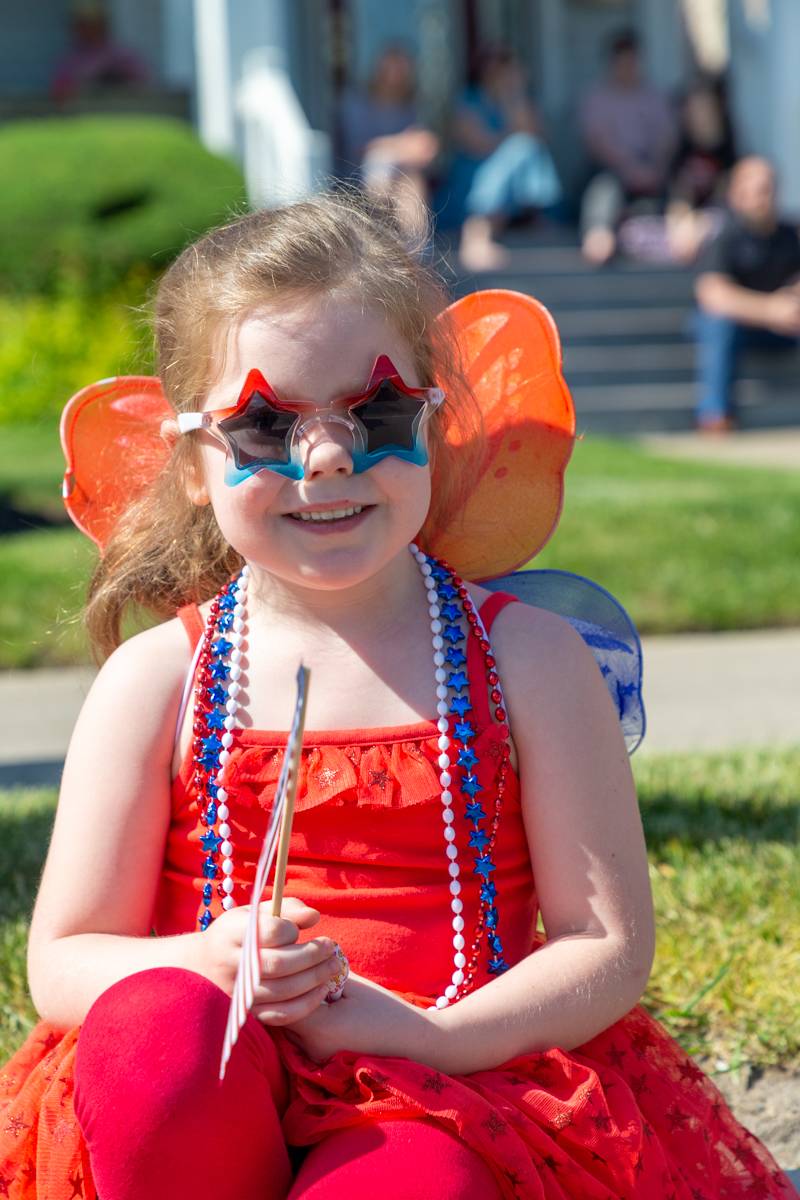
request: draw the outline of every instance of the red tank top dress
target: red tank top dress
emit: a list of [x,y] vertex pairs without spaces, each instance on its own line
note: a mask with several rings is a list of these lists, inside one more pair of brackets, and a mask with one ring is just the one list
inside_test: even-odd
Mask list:
[[[755,1196],[793,1198],[795,1193],[765,1148],[737,1122],[713,1084],[644,1008],[638,1007],[580,1048],[533,1053],[469,1076],[447,1076],[411,1060],[340,1052],[323,1064],[314,1063],[280,1033],[277,1038],[290,1081],[291,1098],[283,1123],[288,1142],[303,1147],[356,1123],[418,1118],[438,1123],[482,1155],[507,1197],[532,1200],[740,1200]],[[442,829],[436,722],[427,721],[406,727],[305,733],[286,890],[320,910],[324,917],[316,928],[340,942],[356,971],[420,1004],[431,1004],[450,980],[453,952],[449,885]],[[0,1073],[0,1180],[15,1180],[4,1194],[14,1198],[95,1196],[86,1150],[70,1102],[77,1028],[65,1034],[41,1022]],[[228,769],[236,901],[247,903],[279,773],[285,734],[243,729],[236,734]],[[190,784],[193,766],[188,754],[172,787],[172,816],[152,925],[159,936],[195,930],[201,910],[201,822]],[[543,943],[536,931],[537,904],[516,776],[509,774],[494,854],[505,959],[511,965]],[[480,654],[471,646],[468,660],[482,795],[491,806],[502,740],[490,713]],[[465,935],[474,924],[480,883],[461,853]],[[512,597],[494,594],[480,610],[486,629]],[[203,632],[199,611],[193,607],[180,613],[193,645]],[[67,1181],[80,1178],[82,1190],[72,1191]],[[492,977],[481,971],[477,987]]]

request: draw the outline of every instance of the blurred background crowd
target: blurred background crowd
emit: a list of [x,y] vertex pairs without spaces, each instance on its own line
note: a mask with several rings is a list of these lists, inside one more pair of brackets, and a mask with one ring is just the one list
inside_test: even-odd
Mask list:
[[[799,156],[793,115],[800,111],[800,82],[790,47],[800,44],[800,8],[794,0],[417,0],[401,6],[357,0],[40,0],[8,12],[0,52],[0,168],[12,187],[0,239],[12,243],[0,276],[39,278],[82,254],[108,273],[135,226],[151,226],[153,263],[179,249],[169,223],[167,192],[181,190],[180,172],[194,198],[178,223],[185,233],[220,218],[236,199],[212,167],[206,184],[185,143],[177,150],[175,121],[219,162],[242,169],[248,202],[266,206],[310,192],[333,176],[392,198],[409,235],[432,253],[431,225],[461,277],[523,271],[535,293],[538,273],[551,274],[554,247],[577,247],[583,266],[596,272],[624,263],[694,272],[691,311],[670,325],[677,343],[694,342],[692,421],[702,431],[724,433],[741,421],[735,386],[744,352],[782,360],[778,382],[795,377],[793,357],[800,328]],[[83,196],[83,217],[67,199],[76,227],[59,239],[47,203],[62,177]],[[40,198],[28,166],[47,158]],[[152,138],[142,135],[144,116],[151,122]]]

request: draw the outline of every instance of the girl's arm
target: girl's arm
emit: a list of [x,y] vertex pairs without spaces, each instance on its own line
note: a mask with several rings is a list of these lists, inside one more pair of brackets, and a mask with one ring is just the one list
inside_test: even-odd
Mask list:
[[[547,937],[546,944],[507,972],[447,1009],[430,1013],[414,1009],[366,981],[356,981],[350,997],[302,1022],[298,1032],[313,1053],[323,1056],[336,1048],[414,1058],[448,1073],[463,1074],[490,1068],[523,1053],[558,1047],[568,1050],[584,1043],[628,1012],[640,999],[650,972],[654,948],[653,915],[644,840],[627,754],[613,707],[593,657],[580,638],[561,618],[515,603],[497,619],[493,639],[519,757],[523,809],[536,887]],[[502,922],[502,884],[499,905]]]
[[542,611],[514,603],[501,614],[494,628],[493,638],[519,760],[522,807],[535,883],[547,943],[503,976],[436,1016],[457,1061],[463,1053],[469,1062],[458,1070],[476,1070],[527,1051],[558,1047],[569,1051],[608,1027],[637,1004],[647,984],[655,947],[654,920],[644,837],[629,761],[617,716],[593,656],[581,638],[564,620]]
[[41,1017],[65,1029],[80,1023],[96,998],[114,982],[138,970],[165,965],[194,967],[199,933],[159,939],[149,936],[170,814],[170,770],[174,725],[189,654],[183,628],[174,620],[128,640],[104,664],[84,704],[69,747],[50,846],[34,910],[28,944],[28,970],[30,993]]

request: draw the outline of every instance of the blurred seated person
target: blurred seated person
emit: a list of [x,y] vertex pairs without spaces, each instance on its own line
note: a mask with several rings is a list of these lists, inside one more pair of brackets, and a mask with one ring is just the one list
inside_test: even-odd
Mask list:
[[725,216],[725,197],[728,175],[736,159],[733,133],[722,80],[700,75],[684,94],[679,107],[680,140],[669,171],[668,197],[665,215],[635,215],[623,219],[618,231],[619,248],[633,258],[650,262],[687,264],[695,261],[704,244],[719,231]]
[[748,157],[736,164],[731,175],[728,192],[728,215],[720,233],[708,246],[701,260],[695,291],[699,310],[695,317],[698,348],[698,386],[697,427],[704,432],[725,432],[734,426],[733,388],[739,351],[748,346],[779,350],[795,347],[800,336],[800,236],[796,227],[778,220],[775,174],[772,164],[759,157]]
[[501,46],[486,49],[479,58],[475,84],[464,92],[454,114],[452,132],[455,152],[447,184],[449,216],[462,223],[459,257],[466,270],[490,270],[506,263],[509,254],[496,240],[510,219],[533,210],[549,210],[561,200],[561,186],[549,151],[542,138],[538,115],[527,94],[523,69],[511,51]]
[[586,259],[597,266],[609,262],[616,250],[618,225],[626,209],[646,203],[649,208],[663,211],[671,163],[678,143],[677,120],[667,97],[642,79],[638,38],[634,32],[626,31],[616,35],[611,43],[607,78],[588,93],[581,106],[580,127],[594,175],[584,193],[581,206],[582,249]]
[[74,6],[71,20],[72,48],[56,67],[51,84],[51,92],[54,99],[60,103],[79,97],[117,87],[136,87],[148,82],[148,68],[135,52],[114,42],[110,36],[107,17],[103,5],[88,2]]
[[692,262],[709,235],[718,231],[724,203],[724,195],[729,173],[736,160],[735,142],[722,79],[700,77],[685,93],[680,108],[680,141],[671,167],[667,221],[668,236],[673,259],[684,262]]
[[416,82],[413,58],[403,46],[393,44],[385,47],[377,60],[365,90],[347,92],[343,99],[340,115],[342,154],[346,171],[358,175],[367,191],[391,195],[403,226],[413,235],[424,228],[429,189],[428,172],[439,151],[439,141],[435,134],[420,125],[415,102]]

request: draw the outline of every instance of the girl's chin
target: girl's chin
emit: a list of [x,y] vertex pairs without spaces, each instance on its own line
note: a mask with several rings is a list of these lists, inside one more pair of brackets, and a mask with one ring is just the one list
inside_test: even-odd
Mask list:
[[388,528],[373,507],[351,518],[343,518],[340,525],[349,527],[346,531],[307,529],[307,521],[299,528],[296,518],[284,517],[278,518],[280,535],[269,543],[269,553],[248,553],[243,547],[239,550],[255,570],[296,585],[324,590],[339,590],[359,585],[383,571],[394,559],[407,552],[408,544],[413,540],[414,530],[406,535],[398,529]]

